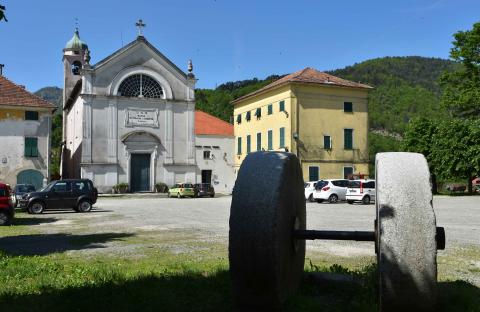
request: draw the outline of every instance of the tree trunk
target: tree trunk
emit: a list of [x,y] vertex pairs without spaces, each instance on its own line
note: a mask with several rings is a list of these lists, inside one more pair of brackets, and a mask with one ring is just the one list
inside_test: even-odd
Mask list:
[[472,184],[473,177],[471,176],[469,176],[467,184],[468,188],[468,193],[471,194],[473,193],[473,189]]

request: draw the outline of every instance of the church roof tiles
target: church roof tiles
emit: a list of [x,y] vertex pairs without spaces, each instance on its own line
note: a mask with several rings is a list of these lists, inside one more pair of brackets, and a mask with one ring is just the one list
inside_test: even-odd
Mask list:
[[202,111],[197,110],[195,113],[195,135],[215,135],[230,136],[234,136],[234,130],[233,125],[220,119]]
[[289,83],[298,83],[307,84],[326,85],[331,86],[352,88],[359,89],[372,89],[372,87],[367,85],[343,79],[317,70],[309,67],[285,76],[277,80],[258,90],[241,97],[232,101],[232,104],[235,104],[243,100],[277,87],[279,87]]
[[13,106],[30,107],[34,107],[50,109],[55,109],[56,105],[46,101],[35,95],[29,92],[22,86],[16,84],[9,80],[3,76],[0,76],[0,106]]

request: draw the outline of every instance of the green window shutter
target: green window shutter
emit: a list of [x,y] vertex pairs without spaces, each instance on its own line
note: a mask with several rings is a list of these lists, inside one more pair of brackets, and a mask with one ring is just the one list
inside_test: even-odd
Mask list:
[[344,112],[353,112],[353,106],[352,102],[344,102]]
[[269,130],[268,133],[268,150],[272,150],[273,148],[273,142],[272,144],[273,139],[273,135],[272,130]]
[[240,124],[241,122],[241,118],[242,120],[241,115],[242,114],[238,114],[237,117],[236,122],[237,120],[237,124]]
[[37,120],[39,119],[39,115],[37,111],[25,111],[25,120]]
[[247,154],[251,152],[251,136],[249,135],[247,135],[246,140],[247,148],[246,146],[247,151],[246,149]]
[[245,117],[246,121],[250,121],[251,119],[251,113],[249,110],[246,114],[246,119]]
[[319,179],[319,167],[317,166],[312,166],[310,167],[309,168],[309,181],[318,181]]
[[324,149],[330,149],[332,148],[331,143],[331,137],[326,135],[324,137]]
[[279,104],[279,111],[282,112],[280,111],[285,111],[285,101],[280,101]]
[[261,117],[261,108],[257,108],[255,112],[255,115],[257,119],[260,119]]
[[347,149],[353,149],[353,129],[344,129],[344,148]]
[[261,151],[261,133],[257,133],[257,151]]
[[273,106],[274,105],[270,104],[268,106],[268,115],[271,115],[273,112]]
[[25,138],[25,157],[38,157],[38,139],[36,138]]
[[281,128],[280,129],[280,146],[278,147],[283,148],[285,147],[285,128],[283,127]]
[[241,155],[242,151],[242,142],[241,137],[238,137],[237,140],[237,154],[240,155]]

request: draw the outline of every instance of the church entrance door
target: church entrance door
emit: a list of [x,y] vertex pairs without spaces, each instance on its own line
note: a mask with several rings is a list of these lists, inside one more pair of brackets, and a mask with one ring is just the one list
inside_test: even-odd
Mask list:
[[150,184],[150,164],[151,154],[131,154],[131,170],[130,174],[131,178],[131,188],[130,188],[132,192],[140,192],[151,191]]

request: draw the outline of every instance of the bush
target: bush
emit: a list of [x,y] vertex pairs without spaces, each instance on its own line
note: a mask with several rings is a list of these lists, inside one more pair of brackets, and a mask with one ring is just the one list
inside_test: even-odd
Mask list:
[[128,192],[129,188],[129,187],[128,183],[120,183],[113,186],[112,189],[114,193],[124,193]]
[[154,187],[155,187],[155,191],[159,193],[167,193],[169,189],[167,185],[165,183],[161,182],[157,183],[156,183]]

